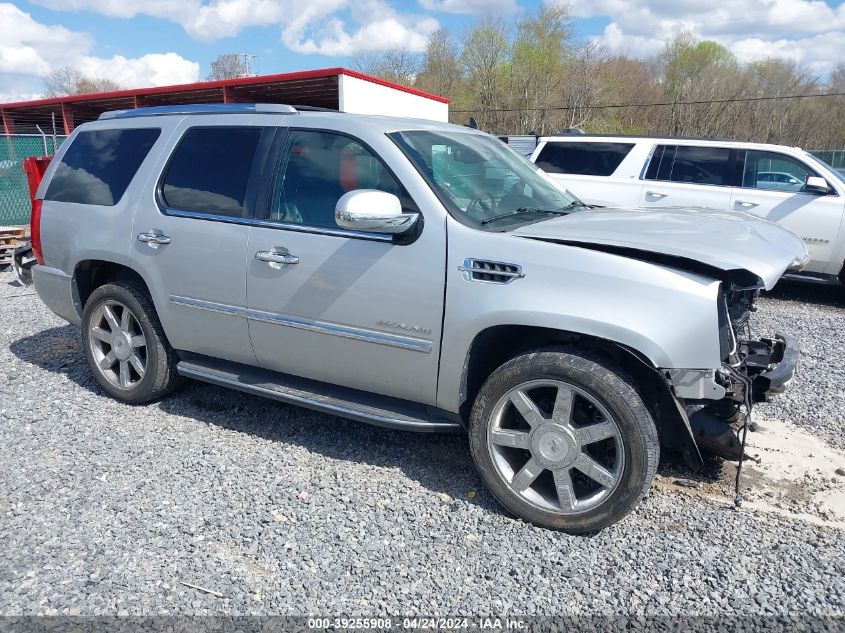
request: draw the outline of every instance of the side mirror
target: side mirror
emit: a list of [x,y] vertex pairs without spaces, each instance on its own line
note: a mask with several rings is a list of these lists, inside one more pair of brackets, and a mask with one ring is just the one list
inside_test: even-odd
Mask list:
[[377,190],[361,189],[348,192],[337,201],[335,212],[335,219],[338,226],[354,230],[401,235],[411,230],[418,220],[418,214],[412,213],[403,213],[399,198],[392,194]]
[[825,178],[814,176],[807,176],[804,188],[804,192],[820,195],[826,195],[831,193],[831,189]]

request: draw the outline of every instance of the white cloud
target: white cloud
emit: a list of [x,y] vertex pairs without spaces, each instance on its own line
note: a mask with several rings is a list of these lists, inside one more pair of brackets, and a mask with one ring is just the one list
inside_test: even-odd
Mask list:
[[79,69],[83,74],[113,79],[125,87],[155,86],[196,81],[199,76],[199,64],[185,59],[175,53],[152,53],[136,58],[127,58],[119,55],[106,59],[90,55],[93,43],[87,34],[76,32],[61,26],[44,25],[34,20],[31,15],[8,3],[0,3],[0,32],[4,33],[0,51],[0,102],[35,99],[41,94],[42,81],[53,69],[66,65]]
[[[392,49],[402,49],[415,52],[424,50],[431,34],[440,25],[435,19],[422,16],[399,15],[383,0],[312,0],[301,2],[302,11],[283,26],[282,40],[292,51],[300,53],[334,55],[350,55],[358,53]],[[354,28],[350,29],[348,23],[335,16],[340,8],[348,8]]]
[[[181,25],[192,38],[203,41],[212,41],[237,35],[246,28],[254,26],[276,26],[280,27],[282,40],[293,52],[332,55],[345,55],[397,48],[413,51],[423,51],[431,33],[440,25],[430,16],[398,13],[387,0],[178,0],[31,0],[37,4],[59,11],[90,11],[112,17],[129,18],[142,14],[169,20]],[[464,12],[472,6],[476,12],[491,8],[509,9],[516,6],[516,0],[420,0],[437,6],[440,11]]]
[[[836,52],[845,36],[845,5],[832,7],[822,0],[714,0],[708,3],[697,0],[572,0],[569,5],[575,17],[608,17],[611,21],[597,39],[611,50],[642,57],[657,53],[671,37],[685,29],[702,38],[718,41],[734,52],[741,61],[752,61],[771,56],[779,56],[796,61],[821,74],[827,73],[839,60]],[[563,0],[545,0],[552,5]]]
[[199,64],[185,59],[174,52],[161,54],[157,53],[147,54],[137,58],[128,58],[119,55],[106,59],[85,56],[81,59],[78,68],[87,76],[112,78],[125,87],[159,86],[195,82],[199,77]]
[[426,10],[460,14],[510,13],[514,13],[519,10],[516,0],[418,0],[420,6]]

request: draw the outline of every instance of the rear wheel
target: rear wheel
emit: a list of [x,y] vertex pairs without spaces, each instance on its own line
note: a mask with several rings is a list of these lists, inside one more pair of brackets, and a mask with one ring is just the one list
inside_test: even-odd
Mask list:
[[540,526],[576,533],[600,529],[623,518],[647,491],[656,471],[659,455],[658,435],[652,418],[629,379],[603,359],[577,349],[536,351],[513,359],[496,370],[482,386],[473,408],[470,429],[470,444],[474,460],[486,484],[499,501],[515,515]]
[[149,296],[141,285],[131,281],[117,281],[96,288],[86,303],[82,321],[82,345],[92,372],[103,389],[116,399],[130,403],[141,403],[160,398],[170,392],[178,383],[179,379],[176,369],[177,357],[167,341]]

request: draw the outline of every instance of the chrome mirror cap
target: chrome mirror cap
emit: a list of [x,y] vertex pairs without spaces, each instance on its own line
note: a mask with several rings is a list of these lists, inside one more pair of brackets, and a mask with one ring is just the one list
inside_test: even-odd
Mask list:
[[804,190],[809,193],[823,194],[827,194],[831,192],[830,186],[824,178],[816,176],[808,176],[805,185]]
[[361,189],[348,192],[338,200],[335,211],[335,219],[338,226],[354,230],[376,232],[397,235],[403,234],[411,230],[415,225],[419,215],[415,213],[403,213],[400,200],[397,196],[383,191],[367,189]]

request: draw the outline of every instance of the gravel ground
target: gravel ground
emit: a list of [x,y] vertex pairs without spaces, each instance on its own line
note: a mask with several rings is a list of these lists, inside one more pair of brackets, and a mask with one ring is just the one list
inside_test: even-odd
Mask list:
[[[30,289],[14,286],[9,274],[0,272],[0,543],[0,614],[260,614],[441,613],[446,614],[845,615],[845,546],[842,531],[772,514],[733,509],[659,485],[628,519],[594,536],[576,537],[535,528],[505,515],[482,486],[471,464],[465,438],[396,433],[191,382],[165,402],[136,407],[121,405],[99,392],[78,351],[78,331],[47,311]],[[787,396],[765,407],[766,415],[795,420],[843,446],[839,428],[844,417],[842,343],[837,337],[845,319],[840,293],[814,291],[809,305],[799,302],[805,291],[789,288],[762,301],[759,325],[794,332],[805,343],[804,372]],[[660,466],[664,474],[683,470],[669,455]],[[214,590],[221,598],[186,586],[183,582]]]
[[753,316],[752,327],[755,336],[782,332],[794,336],[800,343],[802,351],[798,374],[789,389],[776,399],[759,407],[761,413],[787,420],[812,430],[833,446],[845,450],[845,323],[845,289],[837,287],[815,286],[797,282],[781,281],[772,293],[758,301],[758,312]]

